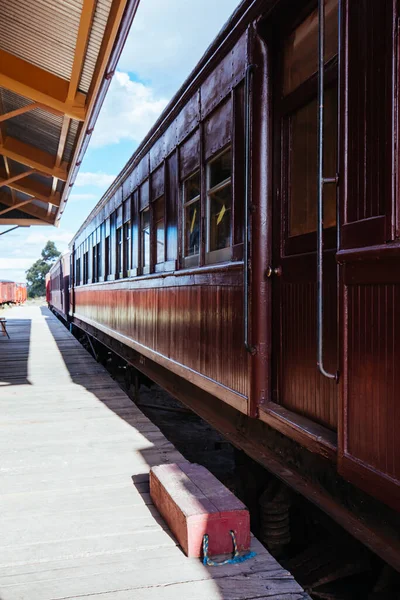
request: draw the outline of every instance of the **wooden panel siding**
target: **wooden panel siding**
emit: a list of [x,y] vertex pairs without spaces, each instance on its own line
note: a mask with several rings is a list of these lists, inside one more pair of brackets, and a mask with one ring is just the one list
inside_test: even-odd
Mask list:
[[247,370],[248,358],[244,349],[243,340],[241,274],[237,272],[225,279],[209,275],[202,277],[202,283],[195,284],[195,276],[181,277],[171,276],[163,280],[157,278],[151,286],[147,280],[122,284],[87,286],[76,289],[76,317],[83,320],[88,319],[93,325],[100,324],[167,358],[172,360],[242,395],[247,397]]

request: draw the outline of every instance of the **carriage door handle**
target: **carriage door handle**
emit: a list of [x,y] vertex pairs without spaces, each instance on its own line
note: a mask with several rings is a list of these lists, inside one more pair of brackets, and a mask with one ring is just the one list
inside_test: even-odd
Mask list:
[[275,268],[270,265],[269,265],[266,270],[266,277],[269,278],[273,277],[274,276],[280,277],[282,273],[282,269],[281,266],[275,267]]

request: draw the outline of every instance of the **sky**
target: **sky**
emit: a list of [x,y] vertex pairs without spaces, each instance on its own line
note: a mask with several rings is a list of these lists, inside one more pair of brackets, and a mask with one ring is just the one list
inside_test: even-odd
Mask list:
[[[48,239],[54,241],[61,253],[67,249],[70,240],[128,160],[167,104],[194,67],[238,4],[240,0],[141,0],[129,35],[100,114],[90,143],[62,218],[59,227],[35,226],[15,230],[0,237],[0,278],[25,282],[25,272],[39,256]],[[10,226],[0,226],[0,232],[6,230]]]

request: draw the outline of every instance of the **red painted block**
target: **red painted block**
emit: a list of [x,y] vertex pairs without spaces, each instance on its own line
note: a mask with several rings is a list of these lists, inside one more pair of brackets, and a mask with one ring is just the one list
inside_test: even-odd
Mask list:
[[209,555],[230,554],[233,550],[230,530],[234,530],[239,551],[247,551],[250,547],[250,523],[249,512],[243,503],[237,498],[217,479],[205,467],[195,464],[184,463],[180,464],[169,464],[152,467],[150,474],[150,494],[154,503],[182,547],[188,557],[202,557],[202,547],[203,537],[206,532],[209,537]]

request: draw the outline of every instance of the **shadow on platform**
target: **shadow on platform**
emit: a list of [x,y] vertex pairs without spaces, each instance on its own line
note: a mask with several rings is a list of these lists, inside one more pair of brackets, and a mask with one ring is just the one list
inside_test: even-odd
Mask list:
[[[217,568],[204,566],[200,559],[187,559],[182,551],[182,557],[172,569],[164,568],[161,560],[160,568],[153,571],[149,580],[124,590],[139,598],[141,591],[146,591],[146,598],[154,597],[149,595],[150,589],[158,600],[171,600],[171,587],[173,587],[173,597],[206,598],[210,600],[246,600],[257,597],[261,600],[277,600],[285,598],[292,600],[308,598],[287,571],[282,568],[257,541],[253,539],[253,544],[258,552],[256,557],[241,564],[225,565]],[[141,456],[145,464],[149,467],[168,462],[176,462],[184,460],[179,453],[145,416],[138,413],[138,409],[121,388],[119,392],[125,399],[115,398],[115,386],[118,385],[101,365],[81,346],[76,350],[78,342],[63,325],[47,308],[41,308],[41,312],[54,339],[73,383],[83,387],[110,410],[127,423],[146,439],[142,448],[135,447],[133,452]],[[148,486],[148,471],[143,467],[143,472],[132,475],[132,482],[155,518],[162,526],[166,534],[173,538],[167,526],[151,503]],[[88,354],[87,361],[82,359],[81,347]],[[110,378],[110,385],[104,385],[104,375]],[[201,506],[201,498],[192,500]],[[116,597],[120,598],[119,591],[115,590]],[[120,599],[129,597],[122,594]]]
[[28,377],[28,365],[30,348],[31,328],[31,320],[14,318],[7,315],[7,330],[10,336],[10,339],[3,335],[0,335],[0,388],[13,385],[23,385],[30,384]]

